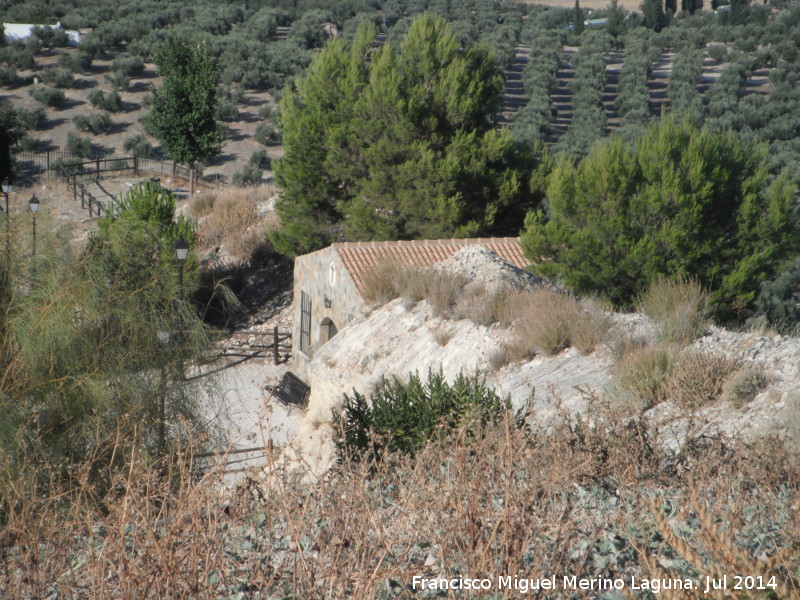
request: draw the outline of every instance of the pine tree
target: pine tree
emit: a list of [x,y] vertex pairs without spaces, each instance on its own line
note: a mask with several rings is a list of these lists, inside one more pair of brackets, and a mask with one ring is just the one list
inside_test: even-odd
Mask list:
[[584,19],[583,12],[579,4],[579,0],[575,0],[575,6],[573,12],[573,33],[577,36],[581,35],[585,29]]
[[711,302],[718,318],[724,320],[740,318],[752,307],[760,281],[773,277],[780,267],[800,251],[800,223],[793,205],[794,187],[788,177],[782,175],[769,184],[766,163],[766,147],[745,144],[732,134],[716,134],[667,118],[649,128],[633,149],[628,149],[619,138],[594,148],[580,164],[563,160],[552,172],[548,189],[549,213],[535,212],[528,216],[522,243],[528,257],[537,262],[536,270],[547,276],[558,277],[577,292],[603,294],[622,307],[630,307],[642,289],[659,277],[694,277],[712,291]]
[[390,44],[375,48],[375,26],[363,24],[352,42],[332,40],[313,62],[306,75],[297,81],[297,92],[286,94],[281,105],[285,157],[274,166],[282,194],[276,206],[283,228],[271,235],[276,249],[293,255],[315,249],[338,239],[414,239],[516,232],[526,210],[536,202],[527,185],[532,164],[530,151],[519,148],[507,131],[496,132],[492,119],[501,101],[502,79],[492,53],[482,46],[463,49],[449,25],[442,18],[429,14],[416,18],[398,48]]

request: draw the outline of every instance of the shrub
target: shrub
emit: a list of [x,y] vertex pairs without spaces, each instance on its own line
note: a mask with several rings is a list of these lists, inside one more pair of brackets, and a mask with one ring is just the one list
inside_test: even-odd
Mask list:
[[346,460],[371,463],[378,462],[388,453],[413,455],[437,434],[443,437],[455,434],[463,428],[467,431],[468,440],[480,437],[486,427],[508,421],[513,430],[526,428],[527,406],[513,414],[510,400],[501,398],[495,391],[489,388],[481,377],[470,378],[461,373],[451,385],[447,383],[442,372],[437,373],[430,371],[426,383],[422,382],[418,374],[412,374],[406,384],[395,377],[392,381],[382,380],[368,402],[365,397],[357,392],[344,396],[342,409],[333,411],[334,437],[340,462]]
[[72,71],[66,69],[53,67],[46,67],[41,74],[41,78],[43,82],[58,88],[68,88],[73,84],[74,78]]
[[270,120],[274,113],[276,109],[272,105],[266,104],[260,108],[258,112],[258,116],[262,119],[266,120]]
[[38,130],[42,128],[47,121],[47,115],[46,110],[42,107],[37,107],[30,110],[20,108],[17,111],[18,118],[23,127],[28,130]]
[[0,65],[0,85],[12,87],[18,82],[18,77],[16,68],[12,66],[4,66]]
[[731,375],[725,383],[722,392],[722,397],[736,408],[740,408],[754,399],[757,394],[766,386],[767,380],[763,370],[754,366],[742,368]]
[[59,67],[72,72],[76,74],[88,72],[91,68],[93,57],[88,53],[78,50],[66,53],[62,53],[59,55],[58,62]]
[[705,353],[692,350],[688,350],[679,355],[665,385],[664,396],[682,408],[689,410],[695,410],[702,407],[720,397],[728,379],[739,367],[738,362],[723,355]]
[[710,58],[711,58],[718,63],[724,62],[728,57],[728,53],[727,48],[723,45],[709,45],[706,49]]
[[86,137],[81,137],[73,132],[69,132],[67,139],[67,151],[71,154],[86,158],[91,157],[92,153],[92,147],[90,139]]
[[108,83],[112,85],[115,91],[119,90],[123,90],[127,89],[130,83],[130,77],[126,73],[119,71],[113,71],[115,72],[105,74],[104,78]]
[[233,184],[242,187],[259,185],[262,181],[262,171],[259,167],[249,164],[244,167],[242,171],[236,172],[233,177]]
[[121,97],[117,91],[113,91],[106,93],[99,89],[95,89],[90,92],[88,97],[89,101],[95,108],[110,112],[119,112],[122,108]]
[[29,90],[29,95],[35,100],[46,106],[58,108],[62,106],[66,100],[64,93],[60,90],[45,86],[37,85]]
[[622,389],[634,395],[641,403],[641,409],[645,410],[667,399],[669,379],[675,368],[677,357],[677,351],[672,346],[660,345],[647,345],[626,353],[614,366],[614,381]]
[[142,58],[137,56],[130,57],[120,57],[113,60],[112,69],[115,73],[119,73],[129,78],[141,75],[144,71],[144,62]]
[[208,215],[212,212],[216,201],[216,195],[209,193],[204,193],[195,196],[191,201],[188,209],[190,215],[198,219]]
[[[514,338],[509,344],[510,352],[516,356],[527,358],[533,355],[533,349],[546,354],[555,354],[573,345],[584,353],[592,352],[610,326],[610,321],[598,304],[590,300],[579,301],[571,296],[554,291],[549,288],[541,287],[531,291],[513,291],[504,296],[500,322],[513,328]],[[527,348],[528,352],[520,356],[521,348]]]
[[217,105],[215,111],[215,119],[223,121],[235,121],[238,117],[239,111],[237,106],[229,100],[222,99]]
[[264,148],[254,151],[249,160],[248,164],[254,167],[261,169],[269,169],[271,166],[271,160]]
[[656,323],[658,339],[685,347],[704,333],[708,326],[707,302],[708,296],[697,281],[692,279],[675,281],[660,279],[650,285],[641,300],[641,310]]
[[40,148],[42,141],[41,139],[33,137],[29,133],[25,133],[20,139],[18,143],[21,148],[25,151],[32,152],[36,152]]
[[761,289],[756,302],[757,315],[763,319],[770,325],[785,333],[795,331],[800,323],[800,259],[797,259],[774,280],[761,283]]
[[152,158],[154,155],[154,148],[143,134],[141,134],[127,138],[123,144],[124,151],[136,156],[144,158]]
[[104,112],[100,112],[89,115],[76,115],[73,119],[73,123],[78,130],[84,132],[91,132],[98,135],[106,131],[111,126],[111,120],[109,114]]
[[260,123],[256,128],[254,136],[257,142],[265,146],[274,145],[280,143],[281,137],[279,131],[272,125],[264,123]]
[[383,303],[401,296],[412,302],[418,302],[424,299],[428,300],[437,315],[444,318],[452,318],[459,299],[465,288],[467,281],[464,277],[448,272],[430,268],[421,269],[402,267],[388,259],[375,264],[364,276],[364,298],[371,303]]

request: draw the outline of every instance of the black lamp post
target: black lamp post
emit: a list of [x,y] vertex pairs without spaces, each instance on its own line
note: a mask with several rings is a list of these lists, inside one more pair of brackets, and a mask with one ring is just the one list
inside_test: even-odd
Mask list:
[[32,256],[36,256],[36,219],[35,221],[36,212],[38,212],[40,203],[34,194],[29,201],[29,208],[33,214],[32,223]]
[[4,195],[5,203],[5,212],[8,217],[9,214],[9,193],[14,192],[14,187],[10,182],[8,176],[2,180],[2,191]]
[[[179,286],[181,298],[184,297],[183,270],[184,264],[188,257],[189,245],[182,236],[173,245],[173,247],[178,264],[179,272]],[[182,323],[181,322],[177,338],[179,347],[179,371],[181,379],[185,378],[182,350],[183,334]]]
[[188,257],[189,245],[183,237],[181,237],[174,243],[173,247],[178,264],[179,272],[179,286],[181,295],[182,297],[184,292],[183,287],[183,272],[184,264]]
[[9,231],[10,225],[9,200],[9,193],[14,192],[14,188],[7,176],[2,182],[2,191],[4,195],[5,203],[5,243],[6,257],[8,258],[10,251],[10,241],[9,237],[10,233]]

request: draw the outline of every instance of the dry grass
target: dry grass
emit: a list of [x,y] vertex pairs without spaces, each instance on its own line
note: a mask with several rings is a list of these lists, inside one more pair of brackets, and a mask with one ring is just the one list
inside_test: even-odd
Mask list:
[[505,344],[505,360],[517,361],[529,359],[537,353],[555,354],[572,345],[585,354],[591,353],[603,339],[610,326],[610,321],[602,304],[594,299],[578,299],[543,287],[532,290],[513,290],[489,291],[481,282],[470,282],[463,276],[431,269],[403,268],[390,261],[381,261],[368,271],[364,280],[364,297],[370,303],[384,303],[402,296],[413,302],[427,299],[439,317],[454,319],[469,319],[478,325],[489,326],[498,322],[511,329],[512,334]]
[[513,291],[504,296],[502,306],[498,311],[501,315],[501,324],[513,326],[516,339],[509,344],[514,348],[532,347],[545,354],[555,354],[572,345],[585,354],[591,353],[600,342],[610,326],[610,321],[602,308],[595,302],[590,299],[579,301],[570,296],[556,292],[548,288],[539,288],[532,291]]
[[641,311],[656,322],[658,339],[665,342],[677,344],[683,348],[699,337],[706,331],[710,322],[706,307],[708,296],[697,281],[689,279],[677,281],[662,279],[651,285],[641,300]]
[[252,189],[231,188],[215,194],[204,194],[195,199],[189,210],[194,215],[200,217],[198,225],[198,243],[201,252],[220,247],[225,254],[236,260],[246,261],[255,255],[269,249],[269,243],[266,233],[266,221],[258,214],[258,201],[271,196],[273,191],[270,185]]
[[627,352],[616,363],[614,369],[614,382],[623,390],[632,394],[641,401],[641,409],[645,410],[667,399],[668,393],[668,384],[676,364],[678,353],[675,347],[668,345],[658,344],[642,346]]
[[191,201],[188,207],[189,214],[193,217],[199,219],[212,213],[216,199],[216,194],[207,192],[195,196]]
[[737,409],[742,407],[754,399],[757,394],[766,387],[767,381],[766,377],[762,368],[753,365],[742,367],[730,376],[726,382],[722,391],[722,397]]
[[[410,597],[413,577],[442,573],[497,580],[497,576],[538,577],[548,574],[589,578],[609,576],[605,565],[613,564],[616,577],[647,576],[657,564],[682,565],[669,559],[706,540],[704,528],[721,543],[713,547],[719,567],[738,573],[726,555],[743,558],[747,567],[784,567],[777,575],[784,586],[798,573],[798,558],[793,549],[800,539],[792,508],[799,467],[779,444],[767,443],[748,448],[729,440],[702,437],[677,453],[660,451],[634,423],[623,426],[598,414],[595,427],[556,423],[550,434],[517,432],[502,425],[476,440],[466,429],[434,441],[414,458],[400,458],[377,465],[343,464],[329,476],[310,484],[270,466],[272,486],[243,485],[233,498],[221,498],[215,491],[219,472],[196,476],[189,453],[166,465],[147,464],[133,456],[130,469],[111,474],[113,494],[96,499],[78,483],[69,495],[37,496],[18,481],[0,488],[7,522],[0,530],[0,587],[7,598],[255,598],[259,597],[354,598]],[[689,514],[665,514],[663,507],[685,504],[695,491],[705,495],[702,507],[713,519],[699,515],[700,529]],[[518,598],[518,590],[493,588],[499,598]],[[697,486],[687,486],[684,470],[690,464]],[[596,592],[576,589],[572,598],[595,598]],[[656,499],[656,524],[648,515]],[[667,533],[678,527],[681,537]],[[763,564],[755,556],[771,557]],[[684,556],[694,564],[695,553]]]
[[720,397],[729,378],[739,367],[739,361],[727,357],[721,354],[712,354],[689,350],[683,352],[678,356],[675,366],[667,382],[665,391],[666,397],[682,408],[689,410],[698,409]]
[[363,283],[365,300],[373,304],[384,303],[402,296],[412,302],[428,300],[438,317],[453,318],[456,305],[468,281],[464,277],[447,272],[443,272],[432,268],[420,269],[403,267],[390,260],[381,260],[366,272]]

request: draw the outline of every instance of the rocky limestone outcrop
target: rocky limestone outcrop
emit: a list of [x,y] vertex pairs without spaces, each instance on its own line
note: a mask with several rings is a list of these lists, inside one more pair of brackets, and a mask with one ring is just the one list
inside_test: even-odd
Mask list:
[[[308,410],[297,431],[293,444],[304,464],[319,475],[328,468],[335,455],[329,428],[332,409],[341,406],[343,395],[356,391],[368,395],[384,376],[406,379],[409,374],[441,369],[449,381],[460,373],[484,373],[488,383],[500,393],[509,396],[516,407],[528,402],[537,421],[544,427],[562,417],[591,419],[594,408],[611,389],[614,362],[609,344],[603,344],[590,355],[583,355],[572,347],[554,356],[538,356],[527,362],[499,366],[497,359],[508,331],[496,325],[486,328],[467,319],[454,321],[438,317],[426,300],[415,304],[400,298],[356,318],[316,353],[309,365],[311,392]],[[752,401],[737,409],[721,399],[690,414],[667,401],[644,413],[645,420],[664,445],[678,447],[688,435],[723,433],[756,436],[774,432],[798,436],[800,392],[800,340],[783,336],[768,337],[711,327],[693,346],[700,352],[717,353],[764,368],[768,384]],[[488,257],[484,248],[468,248],[474,260],[485,268],[473,268],[463,255],[450,258],[448,266],[474,280],[491,285],[535,285],[542,281],[512,266],[497,265],[497,257]],[[641,339],[654,338],[654,325],[646,316],[637,314],[613,314],[609,341],[623,334]]]

